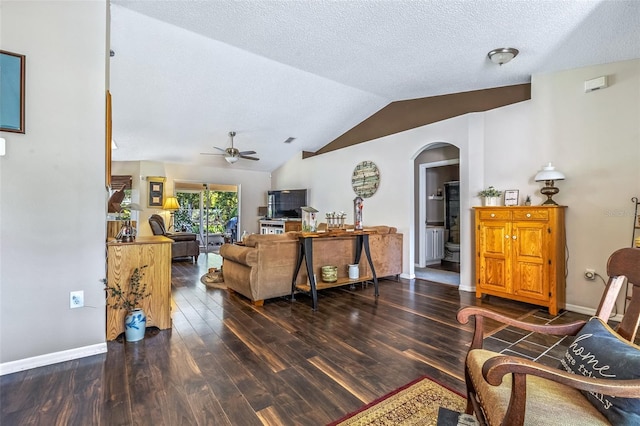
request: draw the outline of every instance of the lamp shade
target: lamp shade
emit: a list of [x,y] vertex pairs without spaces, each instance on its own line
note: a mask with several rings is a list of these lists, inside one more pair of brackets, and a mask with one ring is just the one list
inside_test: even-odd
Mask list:
[[176,210],[180,209],[180,206],[178,202],[176,197],[167,197],[164,202],[163,207],[164,210]]
[[538,182],[541,181],[547,181],[564,180],[565,176],[561,171],[556,170],[552,163],[548,163],[547,165],[542,167],[542,168],[536,175],[534,179]]
[[239,157],[235,156],[225,156],[225,160],[230,164],[232,164],[238,161]]

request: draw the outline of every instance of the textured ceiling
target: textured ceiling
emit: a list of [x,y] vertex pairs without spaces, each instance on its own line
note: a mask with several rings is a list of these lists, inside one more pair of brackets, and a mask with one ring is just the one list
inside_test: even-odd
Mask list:
[[[317,151],[391,102],[530,82],[531,75],[609,62],[640,58],[640,1],[515,1],[511,0],[457,1],[309,1],[141,1],[111,0],[111,48],[116,54],[111,59],[110,89],[113,96],[113,136],[119,147],[112,155],[115,161],[140,160],[196,163],[255,170],[272,171],[302,151]],[[261,161],[241,160],[229,166],[222,157],[199,155],[229,145],[228,131],[237,131],[234,143],[241,150],[256,150]],[[485,54],[498,47],[514,47],[520,50],[519,57],[501,67],[490,63]],[[297,139],[291,144],[282,143],[290,136]]]

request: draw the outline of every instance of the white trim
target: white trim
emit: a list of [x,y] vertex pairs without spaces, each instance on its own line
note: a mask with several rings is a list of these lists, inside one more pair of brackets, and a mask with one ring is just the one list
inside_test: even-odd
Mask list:
[[[419,240],[418,245],[417,262],[414,262],[421,268],[426,266],[426,260],[425,262],[426,252],[425,240],[426,232],[426,201],[427,197],[426,192],[426,169],[458,164],[460,163],[460,158],[455,159],[451,159],[419,164],[418,194],[419,200],[419,210],[418,212],[419,218],[418,222],[420,226],[417,233]],[[421,153],[432,148],[429,147],[425,147]]]
[[[566,304],[566,310],[586,315],[594,316],[596,312],[596,309],[592,308],[575,305],[570,304]],[[619,321],[618,322],[622,321],[623,315],[624,314],[618,313],[614,316],[610,316],[609,320]]]
[[411,280],[416,278],[415,274],[410,274],[402,273],[401,272],[400,277],[406,279]]
[[461,279],[461,283],[458,287],[460,291],[470,292],[475,293],[476,290],[475,285],[471,285],[463,284]]
[[49,365],[76,359],[95,355],[107,352],[107,344],[104,342],[98,344],[52,353],[0,364],[0,376],[25,370]]

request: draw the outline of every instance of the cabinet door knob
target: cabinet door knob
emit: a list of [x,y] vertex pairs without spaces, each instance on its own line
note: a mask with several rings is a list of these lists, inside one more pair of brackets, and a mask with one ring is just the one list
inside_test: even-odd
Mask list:
[[529,214],[528,212],[526,215],[527,218],[530,218],[531,216],[530,212]]
[[491,213],[490,215],[491,217],[495,217],[495,213]]
[[511,237],[509,235],[505,235],[505,238],[508,239]]
[[512,237],[513,240],[517,239],[517,237],[518,236],[514,235]]

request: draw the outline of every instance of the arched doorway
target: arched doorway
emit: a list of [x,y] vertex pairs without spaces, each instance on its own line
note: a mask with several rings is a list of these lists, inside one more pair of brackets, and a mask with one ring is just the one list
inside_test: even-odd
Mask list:
[[460,284],[460,190],[459,149],[453,145],[442,142],[429,145],[415,158],[416,184],[416,204],[415,226],[417,238],[415,242],[415,276],[426,280],[455,285]]

